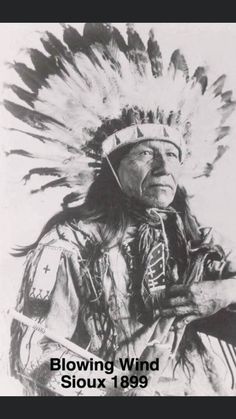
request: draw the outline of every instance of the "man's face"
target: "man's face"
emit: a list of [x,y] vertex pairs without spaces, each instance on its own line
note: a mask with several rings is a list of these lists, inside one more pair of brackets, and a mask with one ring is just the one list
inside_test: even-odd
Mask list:
[[148,207],[154,207],[164,209],[168,207],[173,201],[176,191],[181,168],[181,164],[179,158],[179,151],[173,144],[166,142],[154,140],[146,140],[134,146],[126,156],[121,160],[118,172],[118,176],[123,190],[128,196],[136,198]]

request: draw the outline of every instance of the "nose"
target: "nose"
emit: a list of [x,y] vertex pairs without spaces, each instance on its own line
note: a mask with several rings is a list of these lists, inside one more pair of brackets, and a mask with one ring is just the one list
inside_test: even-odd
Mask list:
[[152,167],[151,171],[153,176],[159,176],[164,174],[165,175],[169,174],[168,163],[167,158],[162,153],[158,153],[153,159],[152,163]]

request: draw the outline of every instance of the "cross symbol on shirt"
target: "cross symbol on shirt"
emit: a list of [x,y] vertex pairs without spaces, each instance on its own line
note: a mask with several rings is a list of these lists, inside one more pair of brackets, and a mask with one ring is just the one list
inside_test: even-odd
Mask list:
[[49,267],[47,264],[43,269],[45,273],[45,274],[49,271],[50,271]]
[[150,267],[148,267],[148,273],[152,278],[155,272],[155,270],[154,270]]

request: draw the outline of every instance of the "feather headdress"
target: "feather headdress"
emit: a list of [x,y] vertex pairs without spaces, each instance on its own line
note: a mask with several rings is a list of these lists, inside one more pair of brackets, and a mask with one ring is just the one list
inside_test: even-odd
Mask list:
[[[180,50],[175,50],[171,56],[169,66],[165,69],[162,62],[162,55],[153,30],[150,30],[147,48],[132,24],[127,24],[127,43],[116,28],[110,24],[96,23],[89,23],[84,26],[83,36],[73,27],[64,24],[63,42],[50,32],[45,32],[41,38],[45,54],[36,49],[28,49],[34,70],[19,62],[11,64],[27,87],[24,89],[16,85],[7,85],[25,103],[21,105],[5,99],[4,104],[7,110],[30,127],[21,131],[42,145],[39,152],[22,149],[11,149],[7,153],[38,159],[40,163],[26,173],[23,180],[28,181],[32,176],[53,177],[31,192],[43,191],[48,188],[63,186],[69,187],[83,199],[86,195],[89,187],[99,172],[102,163],[102,159],[117,148],[127,144],[150,138],[171,142],[177,146],[184,166],[182,181],[210,175],[215,163],[223,154],[228,146],[222,139],[229,135],[230,127],[226,121],[236,107],[236,102],[232,100],[232,91],[223,91],[226,76],[224,74],[208,87],[208,79],[205,67],[198,67],[191,77],[185,58]],[[21,130],[11,127],[12,132]]]

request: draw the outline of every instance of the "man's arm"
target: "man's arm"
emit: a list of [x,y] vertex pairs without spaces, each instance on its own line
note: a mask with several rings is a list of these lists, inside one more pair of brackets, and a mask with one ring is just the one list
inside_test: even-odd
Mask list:
[[173,315],[178,316],[184,316],[185,320],[190,322],[197,319],[211,316],[223,309],[229,309],[233,308],[236,301],[236,246],[217,232],[212,229],[203,229],[203,244],[211,246],[218,246],[223,249],[225,257],[220,262],[215,262],[215,275],[209,275],[209,280],[207,276],[203,282],[194,282],[188,285],[175,285],[169,290],[162,313],[163,315],[168,317]]
[[[21,312],[58,335],[71,340],[76,330],[79,332],[78,322],[80,310],[80,305],[78,291],[76,286],[79,282],[79,278],[75,277],[75,273],[80,276],[80,264],[78,260],[78,256],[73,252],[57,247],[57,244],[53,244],[44,246],[35,250],[31,256],[26,269],[23,281],[26,285],[25,286],[24,304]],[[83,389],[75,388],[62,388],[62,375],[73,375],[77,378],[84,377],[88,377],[92,374],[88,371],[73,371],[73,373],[60,370],[56,371],[51,369],[51,359],[55,358],[59,359],[64,358],[66,362],[71,361],[77,361],[81,359],[80,357],[60,344],[42,336],[41,332],[22,325],[21,330],[20,338],[13,343],[14,346],[18,345],[18,350],[14,352],[19,359],[15,359],[15,365],[18,365],[17,371],[18,377],[27,383],[27,387],[34,393],[41,393],[39,389],[45,389],[53,394],[74,396],[81,393]],[[83,341],[89,343],[89,335],[85,335]],[[93,389],[93,395],[96,395],[96,389]],[[96,373],[92,372],[94,378]],[[86,387],[83,392],[87,391]]]

